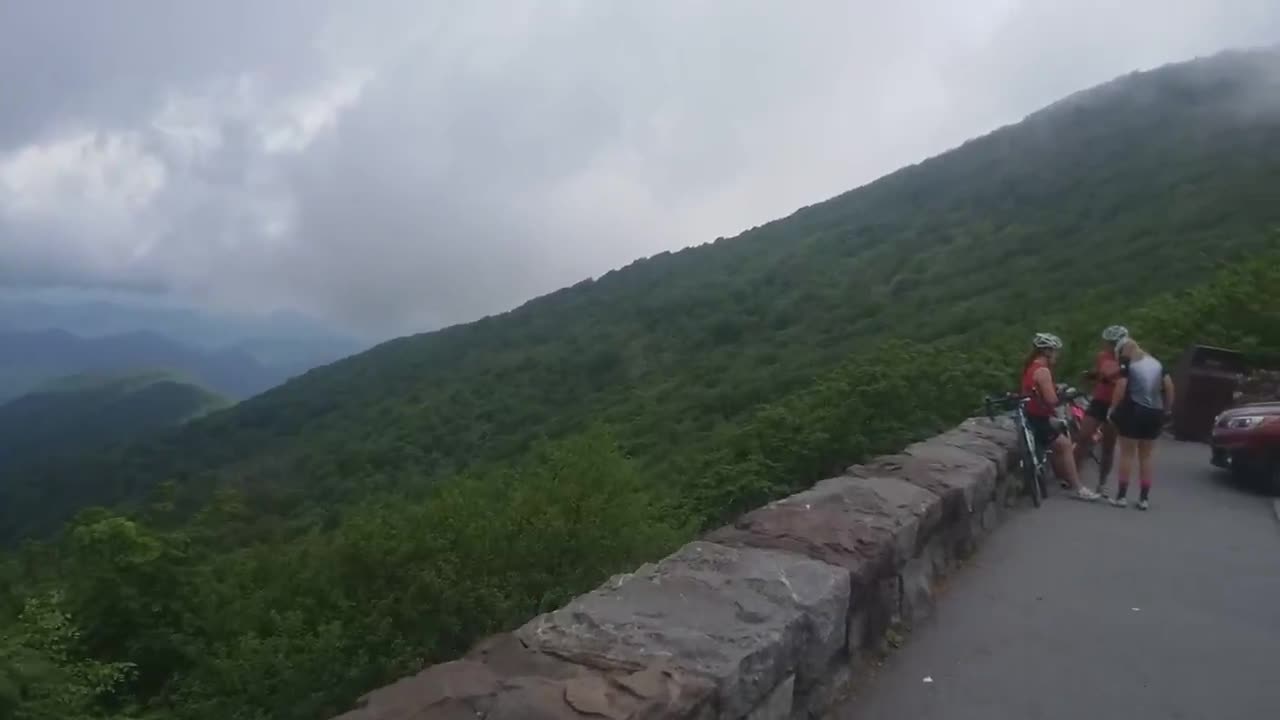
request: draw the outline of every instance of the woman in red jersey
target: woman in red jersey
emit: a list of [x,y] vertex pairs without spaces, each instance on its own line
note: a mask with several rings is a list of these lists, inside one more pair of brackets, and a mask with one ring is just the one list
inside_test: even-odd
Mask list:
[[1032,351],[1024,364],[1021,386],[1021,393],[1031,399],[1026,408],[1027,421],[1038,443],[1042,448],[1052,450],[1052,461],[1057,475],[1068,483],[1074,491],[1073,496],[1081,500],[1094,501],[1100,497],[1097,493],[1081,484],[1070,439],[1061,431],[1061,423],[1056,416],[1060,401],[1052,373],[1062,348],[1062,341],[1055,335],[1048,333],[1039,333],[1034,337]]
[[1124,326],[1114,325],[1105,329],[1102,334],[1103,345],[1096,357],[1093,369],[1086,373],[1087,378],[1095,382],[1091,400],[1081,425],[1080,438],[1075,451],[1075,459],[1078,469],[1090,450],[1098,433],[1101,433],[1101,455],[1099,459],[1099,478],[1096,488],[1098,493],[1105,497],[1108,477],[1113,465],[1116,442],[1116,429],[1108,420],[1115,384],[1121,373],[1121,369],[1115,350],[1118,344],[1130,334]]

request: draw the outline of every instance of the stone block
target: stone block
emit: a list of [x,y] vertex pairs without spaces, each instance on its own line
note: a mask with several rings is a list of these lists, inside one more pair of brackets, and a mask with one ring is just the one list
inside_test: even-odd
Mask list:
[[855,667],[861,660],[860,656],[846,657],[840,658],[829,670],[821,681],[807,691],[797,691],[792,702],[791,720],[820,720],[828,717],[828,711],[847,695],[852,685]]
[[973,483],[965,477],[957,475],[957,467],[954,461],[950,462],[934,458],[909,455],[904,453],[873,458],[865,463],[849,467],[846,471],[848,476],[861,478],[874,477],[893,477],[931,492],[941,499],[943,520],[948,521],[960,514],[967,513],[972,503]]
[[658,663],[636,671],[597,672],[530,649],[509,633],[482,642],[462,660],[437,665],[362,697],[356,708],[335,720],[476,720],[583,720],[605,718],[612,720],[648,720],[652,719],[711,720],[715,686],[708,680]]
[[795,675],[788,677],[775,688],[764,701],[749,713],[744,720],[790,720],[792,713],[792,707],[795,685]]
[[850,586],[848,571],[788,553],[695,541],[648,570],[579,597],[564,608],[539,617],[515,632],[529,648],[599,671],[640,670],[660,662],[680,672],[710,679],[716,687],[720,717],[737,720],[763,702],[788,675],[795,674],[797,682],[813,682],[844,647]]
[[943,544],[940,538],[935,546],[907,564],[901,573],[901,621],[910,626],[916,625],[933,613],[934,591],[936,581],[946,571],[939,569],[939,563],[936,556],[946,554],[937,552]]
[[942,513],[941,499],[932,493],[895,477],[869,475],[862,477],[837,477],[822,481],[809,490],[773,503],[743,516],[732,525],[717,530],[708,535],[708,540],[732,546],[778,549],[806,556],[848,570],[851,576],[853,600],[856,604],[865,587],[888,574],[915,555],[940,524]]

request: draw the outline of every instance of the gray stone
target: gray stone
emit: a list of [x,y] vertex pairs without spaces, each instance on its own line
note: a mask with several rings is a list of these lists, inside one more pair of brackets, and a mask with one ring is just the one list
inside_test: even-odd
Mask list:
[[874,584],[855,609],[853,617],[866,618],[862,621],[864,626],[862,650],[876,651],[881,647],[885,632],[891,627],[901,622],[901,576],[895,572]]
[[987,532],[994,530],[999,524],[1001,517],[1001,504],[992,502],[983,512],[982,517],[982,527]]
[[845,472],[852,477],[895,477],[933,493],[941,499],[944,521],[949,521],[959,514],[967,513],[970,500],[965,493],[972,494],[972,484],[961,477],[956,476],[954,465],[943,461],[903,454],[876,457],[862,464],[849,467]]
[[872,646],[873,642],[871,637],[873,624],[870,602],[852,613],[849,621],[848,640],[848,652],[852,660],[857,657],[858,653]]
[[942,503],[938,496],[898,478],[883,476],[839,477],[822,481],[809,490],[776,502],[745,515],[732,525],[712,532],[707,540],[732,546],[777,549],[804,555],[849,570],[853,584],[853,599],[856,604],[863,589],[907,561],[936,529],[942,518]]
[[1016,456],[1018,444],[1016,427],[1011,418],[1001,417],[993,421],[983,418],[972,419],[964,421],[954,431],[971,435],[993,444],[1001,451],[994,456],[1000,461],[1002,472],[1008,468],[1011,462]]
[[893,533],[896,563],[901,564],[917,553],[934,533],[942,519],[942,500],[937,495],[896,477],[867,475],[863,477],[840,477],[819,482],[815,489],[829,488],[847,497],[851,506],[879,521],[881,526]]
[[793,671],[803,683],[825,668],[844,646],[850,583],[847,571],[787,553],[727,547],[707,542],[694,542],[646,571],[579,597],[564,608],[541,616],[515,632],[528,647],[597,670],[639,670],[660,661],[679,671],[709,678],[717,687],[721,717],[740,718],[762,701]]
[[988,509],[994,506],[994,503],[990,503],[981,511],[976,513],[970,517],[968,525],[967,535],[971,542],[975,544],[981,542],[987,532],[983,525],[983,521]]
[[462,659],[484,666],[487,671],[504,678],[533,677],[555,680],[565,680],[584,674],[585,668],[530,649],[511,633],[503,633],[480,640]]
[[653,719],[708,720],[715,688],[709,680],[657,664],[636,671],[596,672],[529,649],[509,633],[482,641],[466,658],[432,667],[360,698],[357,708],[336,720],[472,720],[481,717],[491,720],[581,720],[605,718],[612,720],[644,720]]
[[450,720],[475,717],[478,712],[486,712],[501,688],[500,677],[481,664],[468,661],[457,661],[430,667],[418,674],[398,681],[360,698],[355,709],[334,720],[409,720],[420,717],[429,717]]
[[925,549],[922,553],[922,557],[928,560],[932,565],[935,578],[942,578],[948,575],[956,565],[954,556],[948,550],[945,534],[939,534]]
[[775,688],[763,702],[748,714],[744,720],[790,720],[792,713],[792,706],[796,677],[793,675],[788,677]]
[[933,607],[934,585],[939,573],[931,552],[908,563],[901,573],[901,615],[903,622],[910,626],[914,626],[931,614]]
[[852,685],[855,669],[861,661],[860,655],[853,658],[842,657],[830,669],[819,683],[807,691],[797,691],[792,702],[791,720],[819,720],[826,717],[831,708],[847,695]]
[[956,438],[945,440],[940,437],[908,446],[903,454],[935,464],[938,471],[944,473],[951,483],[959,487],[963,493],[965,513],[970,513],[984,506],[993,496],[999,474],[996,462],[977,452],[962,439]]
[[992,464],[991,475],[993,488],[994,481],[1008,470],[1010,458],[1009,449],[983,436],[957,428],[929,439],[925,442],[952,447],[986,459]]

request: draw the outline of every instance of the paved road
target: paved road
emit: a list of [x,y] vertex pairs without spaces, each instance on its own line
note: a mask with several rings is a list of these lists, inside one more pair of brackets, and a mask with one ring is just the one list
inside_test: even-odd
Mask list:
[[1270,500],[1235,486],[1208,467],[1206,447],[1169,441],[1157,448],[1159,470],[1149,513],[1052,497],[1042,509],[1018,511],[985,543],[972,564],[958,572],[940,598],[935,618],[923,627],[870,678],[832,720],[1064,720],[1155,719],[1256,720],[1280,717],[1280,526]]

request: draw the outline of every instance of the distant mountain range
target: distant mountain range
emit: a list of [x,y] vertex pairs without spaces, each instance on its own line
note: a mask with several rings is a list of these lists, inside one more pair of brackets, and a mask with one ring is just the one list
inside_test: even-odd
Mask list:
[[106,297],[0,292],[0,333],[57,329],[85,338],[98,338],[139,333],[154,333],[186,346],[204,351],[239,350],[251,355],[260,363],[292,375],[318,365],[326,364],[364,349],[366,343],[338,332],[307,316],[289,312],[278,312],[260,315],[235,314],[182,306],[172,306],[140,299],[123,300]]
[[39,390],[0,404],[0,470],[34,464],[132,440],[230,406],[229,400],[181,377],[168,373],[153,373],[110,375],[76,375],[45,383]]
[[87,373],[128,373],[163,371],[180,374],[220,394],[239,399],[250,397],[283,382],[292,374],[289,370],[265,366],[246,351],[241,349],[207,351],[182,344],[157,333],[139,332],[95,338],[80,337],[64,330],[42,330],[38,331],[0,332],[0,401],[14,398],[38,388],[49,381],[64,376]]
[[364,347],[359,341],[340,335],[305,317],[286,313],[257,316],[236,316],[157,304],[90,299],[44,298],[0,293],[0,403],[30,391],[49,380],[78,373],[128,373],[159,371],[177,373],[220,394],[239,400],[255,395],[305,371],[355,353]]

